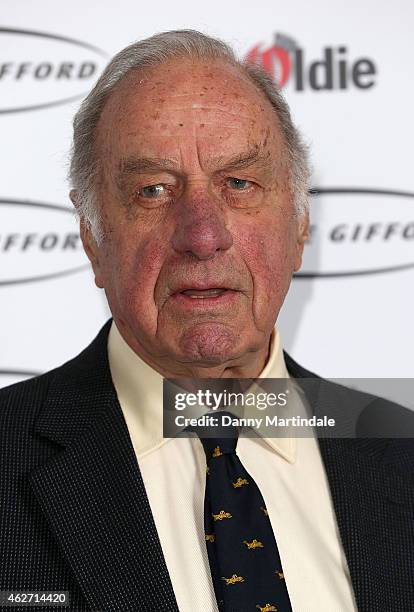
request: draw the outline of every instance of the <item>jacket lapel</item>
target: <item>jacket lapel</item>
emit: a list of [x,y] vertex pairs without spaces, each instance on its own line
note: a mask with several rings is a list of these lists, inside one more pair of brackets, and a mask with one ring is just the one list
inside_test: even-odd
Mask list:
[[111,321],[109,321],[91,345],[78,357],[58,369],[36,425],[36,432],[59,444],[63,449],[51,461],[32,472],[30,478],[33,490],[50,524],[52,530],[86,598],[93,610],[118,609],[158,610],[164,612],[179,612],[143,482],[123,416],[110,375],[106,344]]
[[[413,551],[414,491],[413,482],[414,460],[413,441],[409,439],[359,438],[348,438],[340,439],[317,438],[329,484],[340,536],[348,564],[358,610],[405,610],[414,609],[414,560]],[[320,415],[332,413],[331,406],[339,405],[341,410],[352,410],[353,406],[341,404],[346,397],[350,405],[353,392],[347,392],[345,396],[337,385],[326,384],[322,381],[319,387],[311,384],[309,388],[313,390],[308,398],[315,413]],[[297,378],[318,378],[313,374],[303,369],[285,354],[286,361],[290,374]],[[355,393],[355,403],[361,405],[362,394]],[[355,432],[355,416],[351,416],[350,421]]]

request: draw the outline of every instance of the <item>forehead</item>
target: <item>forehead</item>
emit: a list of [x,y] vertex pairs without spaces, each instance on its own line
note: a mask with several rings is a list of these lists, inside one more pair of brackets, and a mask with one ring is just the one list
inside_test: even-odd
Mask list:
[[222,146],[226,149],[241,146],[251,149],[256,147],[273,149],[280,147],[282,139],[277,115],[265,96],[238,67],[219,61],[207,61],[184,59],[174,59],[151,69],[131,71],[115,88],[105,106],[98,125],[98,142],[102,143],[106,152],[122,155],[140,147],[142,154],[164,154],[166,149],[171,149],[171,154],[179,153],[180,143],[196,139],[204,151],[213,150],[217,153]]

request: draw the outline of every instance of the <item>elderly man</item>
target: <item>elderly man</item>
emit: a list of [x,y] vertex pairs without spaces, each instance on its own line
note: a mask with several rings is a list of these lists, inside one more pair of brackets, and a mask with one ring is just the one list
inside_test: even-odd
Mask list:
[[[79,213],[83,245],[94,269],[96,285],[104,289],[113,316],[90,346],[70,362],[37,378],[1,391],[1,513],[0,587],[10,591],[69,592],[69,610],[188,612],[295,611],[299,612],[402,611],[414,610],[412,511],[414,498],[406,473],[413,468],[412,444],[396,440],[318,440],[314,438],[241,438],[229,454],[215,452],[240,470],[241,495],[229,528],[238,529],[248,524],[266,533],[265,545],[250,531],[243,540],[220,546],[220,530],[231,513],[216,507],[217,531],[207,534],[203,499],[216,494],[206,471],[205,443],[196,438],[162,438],[162,378],[291,378],[315,377],[284,354],[275,323],[294,271],[298,270],[308,232],[306,152],[276,85],[256,67],[240,63],[224,43],[194,31],[171,31],[135,43],[115,56],[75,116],[71,173],[73,202]],[[251,499],[261,506],[257,516],[249,516]],[[238,569],[249,553],[250,575]],[[224,573],[227,556],[236,569]]]

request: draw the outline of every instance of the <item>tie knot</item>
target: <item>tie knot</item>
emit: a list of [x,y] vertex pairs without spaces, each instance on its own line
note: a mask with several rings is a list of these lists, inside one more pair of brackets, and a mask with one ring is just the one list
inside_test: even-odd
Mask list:
[[222,455],[235,453],[238,440],[239,432],[238,428],[232,424],[234,416],[227,412],[221,411],[215,415],[218,424],[210,427],[197,427],[195,431],[203,446],[206,456],[207,462]]

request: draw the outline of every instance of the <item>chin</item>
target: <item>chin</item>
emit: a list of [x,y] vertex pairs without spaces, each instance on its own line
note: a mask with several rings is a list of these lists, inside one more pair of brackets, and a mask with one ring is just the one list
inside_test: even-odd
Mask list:
[[222,324],[211,322],[206,322],[192,327],[182,332],[178,341],[179,351],[183,358],[201,364],[220,364],[239,355],[242,351],[241,343],[242,337],[240,333]]

